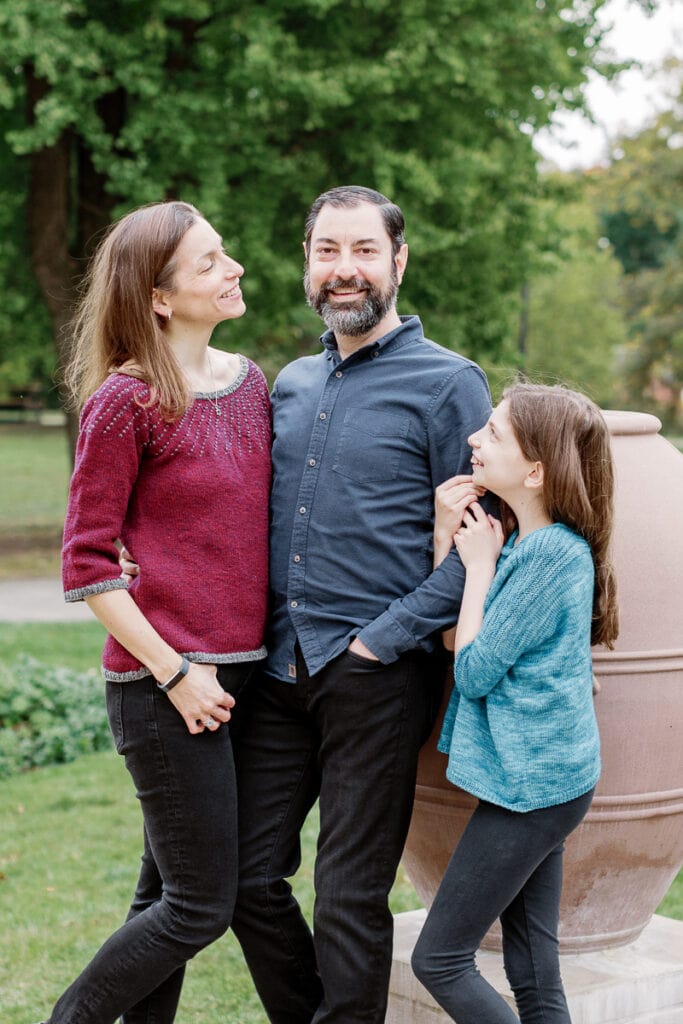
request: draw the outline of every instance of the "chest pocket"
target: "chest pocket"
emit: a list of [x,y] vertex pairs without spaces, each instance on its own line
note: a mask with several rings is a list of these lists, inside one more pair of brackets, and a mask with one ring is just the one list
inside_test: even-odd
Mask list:
[[332,469],[341,475],[360,482],[391,480],[398,476],[402,456],[407,448],[407,437],[409,429],[409,420],[399,415],[363,408],[347,409]]

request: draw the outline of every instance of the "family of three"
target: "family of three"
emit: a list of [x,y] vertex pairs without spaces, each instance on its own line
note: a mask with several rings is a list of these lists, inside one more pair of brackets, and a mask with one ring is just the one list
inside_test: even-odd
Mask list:
[[[170,1024],[175,1018],[187,961],[232,926],[272,1024],[381,1024],[386,1012],[393,923],[388,902],[411,816],[418,752],[432,728],[453,646],[456,679],[441,735],[451,780],[480,799],[453,857],[414,953],[414,971],[458,1024],[515,1021],[513,1011],[476,971],[475,952],[493,920],[502,919],[506,967],[523,1023],[569,1021],[556,952],[563,840],[586,812],[601,766],[592,697],[591,642],[613,643],[617,628],[614,586],[608,551],[612,514],[612,465],[604,419],[590,400],[565,388],[515,385],[492,413],[485,376],[476,364],[426,339],[417,316],[398,316],[396,302],[408,255],[401,209],[374,190],[352,186],[331,189],[314,201],[305,224],[305,296],[327,327],[319,354],[298,359],[279,374],[271,395],[255,363],[209,346],[215,325],[244,315],[240,266],[225,250],[218,232],[189,204],[168,201],[135,210],[113,226],[95,254],[79,316],[70,382],[83,413],[65,526],[63,572],[67,600],[85,600],[109,632],[102,660],[108,713],[116,745],[133,779],[145,823],[140,877],[128,917],[56,1002],[48,1024]],[[300,828],[317,799],[320,813],[312,931],[287,883],[300,862]]]

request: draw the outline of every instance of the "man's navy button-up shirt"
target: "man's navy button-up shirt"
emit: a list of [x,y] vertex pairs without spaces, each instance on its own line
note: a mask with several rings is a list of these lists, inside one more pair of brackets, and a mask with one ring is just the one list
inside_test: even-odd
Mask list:
[[408,317],[391,333],[342,360],[332,331],[323,335],[324,353],[295,360],[278,375],[272,395],[274,424],[271,547],[271,613],[268,671],[282,680],[293,679],[297,639],[311,675],[340,653],[355,634],[385,664],[417,646],[431,651],[437,633],[455,621],[464,583],[464,569],[454,548],[439,568],[432,570],[434,487],[455,474],[471,472],[468,436],[484,424],[490,413],[490,398],[485,376],[476,364],[425,339],[419,318]]

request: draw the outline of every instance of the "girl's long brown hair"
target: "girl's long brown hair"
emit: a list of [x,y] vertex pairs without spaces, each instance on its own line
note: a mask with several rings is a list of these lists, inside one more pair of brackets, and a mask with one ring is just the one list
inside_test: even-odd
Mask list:
[[618,635],[618,610],[615,575],[610,555],[610,547],[613,525],[614,471],[607,425],[598,407],[584,395],[564,387],[519,383],[505,390],[502,397],[508,402],[511,425],[524,456],[529,461],[542,463],[544,470],[542,494],[546,513],[555,522],[564,523],[584,538],[590,546],[595,568],[595,578],[591,642],[612,647]]
[[153,401],[158,401],[161,414],[169,420],[177,419],[191,405],[192,397],[181,368],[164,336],[166,321],[152,310],[152,292],[156,288],[172,293],[175,268],[175,252],[185,234],[202,216],[191,204],[172,201],[144,206],[129,213],[111,227],[95,252],[85,279],[85,289],[73,323],[74,348],[63,378],[74,405],[77,409],[94,393],[111,372],[125,366],[126,371],[150,384]]

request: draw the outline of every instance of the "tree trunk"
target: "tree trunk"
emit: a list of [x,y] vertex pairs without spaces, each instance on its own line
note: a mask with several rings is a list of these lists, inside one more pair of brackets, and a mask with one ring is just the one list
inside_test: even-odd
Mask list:
[[[77,263],[71,256],[68,249],[70,188],[70,140],[64,133],[54,144],[31,154],[27,208],[27,229],[32,269],[44,298],[52,321],[53,335],[58,357],[58,386],[63,405],[66,398],[61,380],[61,374],[70,350],[68,325],[72,315],[77,277]],[[27,93],[30,122],[34,119],[35,105],[49,88],[30,71],[27,75]],[[73,458],[78,421],[74,413],[67,412],[67,434]]]
[[[65,131],[54,144],[31,154],[27,214],[27,228],[32,269],[45,300],[52,322],[54,341],[57,353],[58,385],[62,405],[66,407],[66,395],[62,382],[62,374],[71,354],[73,339],[71,325],[78,296],[78,286],[84,272],[89,251],[97,234],[109,223],[114,197],[104,191],[104,178],[94,167],[89,153],[77,137]],[[50,87],[29,69],[27,76],[28,119],[33,122],[35,105]],[[109,103],[103,103],[101,113],[119,130],[123,102],[122,93],[115,93]],[[78,416],[67,408],[67,436],[73,462],[78,428]],[[69,251],[72,238],[76,257]]]
[[521,359],[523,369],[526,363],[529,320],[529,310],[530,290],[528,282],[524,282],[521,287],[520,294],[520,311],[518,333],[518,351]]

